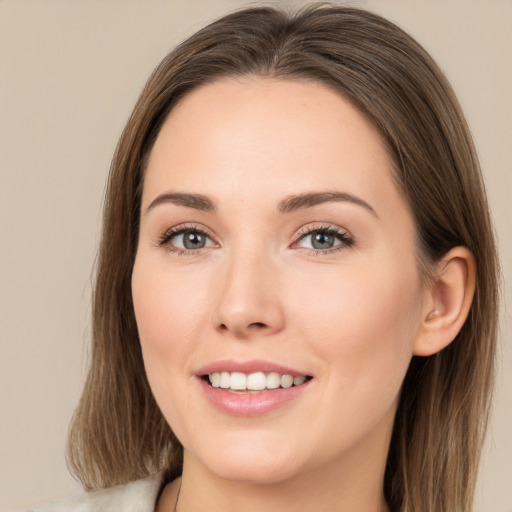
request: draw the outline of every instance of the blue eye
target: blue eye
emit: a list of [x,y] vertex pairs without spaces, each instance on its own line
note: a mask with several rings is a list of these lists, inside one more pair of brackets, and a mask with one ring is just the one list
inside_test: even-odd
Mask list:
[[215,245],[209,236],[203,231],[197,228],[192,228],[182,227],[184,228],[171,229],[164,234],[159,241],[159,246],[167,246],[172,251],[194,251],[205,248],[212,247]]
[[205,248],[208,238],[205,234],[194,231],[189,231],[173,236],[171,240],[174,246],[190,250]]
[[347,233],[331,227],[324,227],[309,231],[301,236],[297,244],[300,247],[313,250],[317,252],[328,252],[350,246],[353,244],[353,239]]

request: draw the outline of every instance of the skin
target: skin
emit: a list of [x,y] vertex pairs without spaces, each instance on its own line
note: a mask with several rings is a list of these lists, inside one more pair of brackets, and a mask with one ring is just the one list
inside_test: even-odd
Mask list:
[[[133,299],[145,365],[150,385],[162,412],[184,447],[184,470],[178,510],[240,511],[297,510],[369,512],[388,510],[382,492],[384,469],[399,392],[412,355],[434,353],[452,340],[465,317],[464,309],[473,292],[466,292],[470,256],[461,248],[445,260],[440,275],[448,276],[446,282],[425,289],[418,273],[414,223],[407,204],[393,182],[388,152],[377,131],[348,101],[319,84],[258,78],[240,80],[221,80],[194,90],[175,107],[164,124],[150,156],[143,188],[139,243],[132,278]],[[203,365],[226,358],[241,361],[263,359],[291,367],[314,377],[300,397],[272,412],[251,418],[234,417],[216,410],[203,396],[195,374]],[[285,213],[278,212],[278,204],[291,195],[327,191],[348,194],[365,202],[370,208],[349,200],[327,202]],[[216,206],[215,213],[165,201],[148,208],[161,195],[175,192],[206,195]],[[180,236],[159,244],[168,229],[181,226],[207,232],[206,246],[184,252]],[[329,225],[353,240],[337,239],[334,249],[314,251],[309,233]],[[157,511],[174,510],[178,481],[165,488]],[[451,323],[446,322],[446,313],[453,313]]]

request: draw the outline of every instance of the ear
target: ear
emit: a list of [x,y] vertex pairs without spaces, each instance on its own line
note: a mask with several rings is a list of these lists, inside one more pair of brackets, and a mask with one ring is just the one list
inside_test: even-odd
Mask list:
[[474,294],[476,275],[476,266],[473,254],[465,247],[460,246],[452,249],[437,263],[435,276],[430,286],[426,289],[419,332],[414,344],[413,353],[418,356],[428,356],[440,351],[453,341],[462,327],[468,315]]

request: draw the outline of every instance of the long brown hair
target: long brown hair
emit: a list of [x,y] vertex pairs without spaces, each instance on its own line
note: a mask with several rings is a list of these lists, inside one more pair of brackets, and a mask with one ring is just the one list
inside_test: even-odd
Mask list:
[[182,448],[155,403],[144,370],[131,297],[131,275],[136,251],[141,194],[145,163],[164,120],[174,105],[194,88],[224,77],[255,75],[289,80],[306,79],[326,85],[351,101],[380,131],[394,160],[394,179],[409,203],[417,228],[420,273],[428,276],[428,268],[456,245],[469,247],[477,262],[477,287],[469,315],[457,338],[442,352],[428,357],[414,357],[403,384],[385,474],[384,493],[392,511],[412,512],[471,511],[478,463],[487,417],[493,376],[498,308],[498,262],[483,182],[470,132],[450,85],[426,51],[399,27],[376,15],[360,9],[324,5],[308,7],[292,15],[270,7],[252,8],[236,12],[208,25],[172,51],[152,73],[124,130],[113,159],[106,196],[102,239],[97,266],[93,313],[91,365],[83,394],[71,427],[69,439],[69,465],[87,489],[123,483],[167,467],[169,480],[181,472]]

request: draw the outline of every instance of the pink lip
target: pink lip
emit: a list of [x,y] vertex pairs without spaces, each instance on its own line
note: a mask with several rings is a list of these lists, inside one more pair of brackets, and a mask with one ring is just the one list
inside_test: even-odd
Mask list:
[[208,402],[221,412],[232,416],[251,417],[262,415],[277,409],[300,397],[310,387],[311,379],[300,385],[287,388],[281,388],[273,390],[267,390],[256,393],[233,393],[223,389],[212,387],[203,377],[208,374],[225,371],[230,372],[240,372],[248,374],[260,371],[265,373],[276,372],[280,374],[287,374],[294,377],[307,375],[296,370],[266,361],[256,360],[241,362],[225,360],[209,364],[201,368],[196,374],[201,389]]
[[234,416],[247,417],[252,417],[262,415],[268,413],[281,407],[293,400],[298,398],[309,386],[312,381],[307,381],[301,385],[288,388],[281,388],[273,390],[268,390],[255,393],[233,393],[220,388],[215,388],[211,386],[203,379],[198,379],[200,384],[201,389],[210,404],[223,413]]
[[304,376],[308,374],[277,364],[263,360],[252,360],[243,362],[231,360],[221,360],[206,365],[197,371],[195,375],[202,376],[207,375],[212,373],[225,371],[230,372],[239,372],[248,374],[258,372],[268,373],[275,372],[281,374],[287,374],[294,377]]

